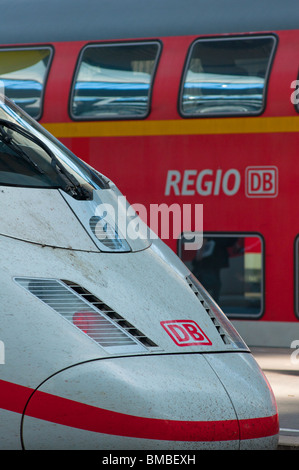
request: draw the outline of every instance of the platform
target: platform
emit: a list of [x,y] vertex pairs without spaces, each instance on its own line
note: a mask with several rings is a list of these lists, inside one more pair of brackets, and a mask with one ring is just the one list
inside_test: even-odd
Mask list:
[[299,349],[283,348],[274,348],[250,347],[252,353],[265,374],[273,390],[277,403],[280,424],[279,445],[278,450],[299,450]]

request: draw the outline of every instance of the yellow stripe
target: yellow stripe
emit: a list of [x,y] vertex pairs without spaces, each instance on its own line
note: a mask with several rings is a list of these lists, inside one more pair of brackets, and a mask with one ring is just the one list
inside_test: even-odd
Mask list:
[[58,138],[69,137],[110,137],[133,136],[155,136],[178,135],[230,134],[273,133],[299,132],[299,115],[290,117],[252,117],[230,118],[190,119],[166,120],[153,121],[149,120],[137,121],[110,121],[56,123],[45,123],[43,124],[46,129]]

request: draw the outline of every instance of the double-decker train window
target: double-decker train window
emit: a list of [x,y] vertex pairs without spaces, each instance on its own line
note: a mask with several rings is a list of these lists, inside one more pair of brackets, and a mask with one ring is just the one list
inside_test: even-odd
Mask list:
[[142,43],[132,43],[97,45],[90,45],[84,48],[79,59],[72,92],[70,113],[73,119],[110,119],[133,118],[143,118],[148,115],[150,108],[150,100],[152,84],[160,50],[160,42],[146,42]]
[[264,290],[263,286],[264,270],[263,256],[264,250],[262,238],[257,234],[204,233],[202,246],[198,249],[193,249],[191,233],[184,233],[179,241],[178,250],[178,255],[190,270],[206,289],[228,317],[233,318],[257,318],[262,315],[264,302]]
[[50,64],[52,55],[52,48],[48,47],[40,47],[38,48],[13,48],[0,49],[0,92],[12,100],[31,116],[36,119],[40,119],[42,112],[44,90]]
[[187,60],[185,72],[183,79],[179,105],[180,111],[184,117],[193,117],[223,115],[246,115],[259,114],[264,110],[266,97],[266,90],[269,73],[276,43],[276,37],[264,36],[203,39],[195,41],[191,47]]

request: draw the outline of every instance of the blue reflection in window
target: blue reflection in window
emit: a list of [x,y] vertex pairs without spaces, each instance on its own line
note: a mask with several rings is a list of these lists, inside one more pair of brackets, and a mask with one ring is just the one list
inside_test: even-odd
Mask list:
[[181,112],[187,116],[195,116],[203,114],[257,114],[263,111],[265,100],[265,93],[267,78],[275,44],[275,37],[263,37],[223,39],[199,40],[193,44],[189,57],[181,97]]

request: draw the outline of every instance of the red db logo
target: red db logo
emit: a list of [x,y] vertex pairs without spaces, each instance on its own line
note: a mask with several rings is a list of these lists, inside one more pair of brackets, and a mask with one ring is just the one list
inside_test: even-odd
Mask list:
[[258,167],[246,167],[246,197],[276,197],[278,193],[278,171],[277,167],[271,166],[262,166]]
[[189,320],[174,320],[172,321],[162,321],[161,324],[167,333],[175,343],[179,346],[204,345],[212,345],[212,343],[195,321]]

